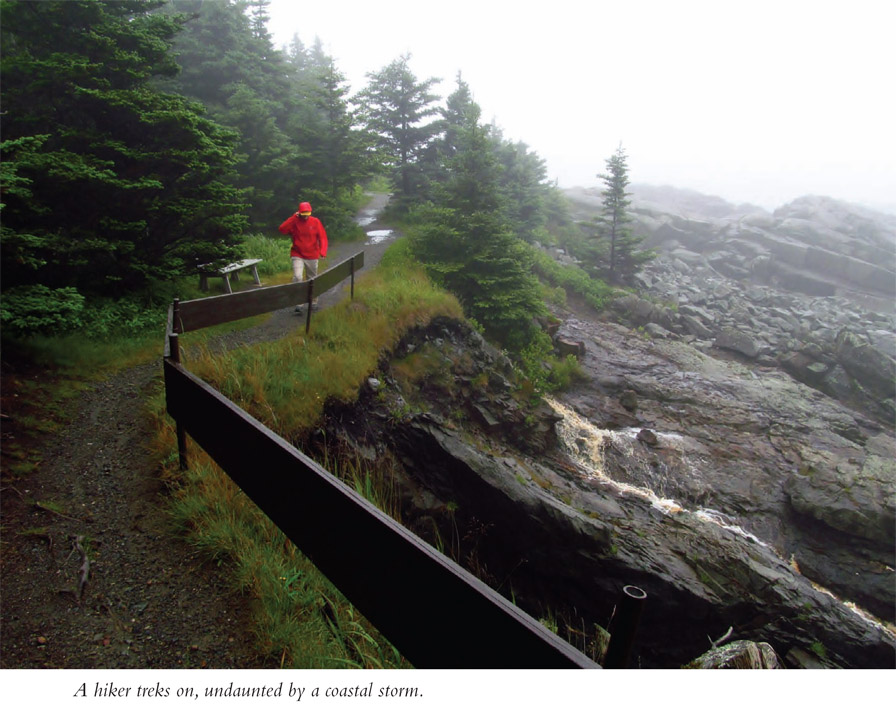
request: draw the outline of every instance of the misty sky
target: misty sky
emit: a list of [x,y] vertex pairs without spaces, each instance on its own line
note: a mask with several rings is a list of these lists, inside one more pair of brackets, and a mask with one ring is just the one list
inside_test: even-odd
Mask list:
[[437,92],[444,97],[453,91],[458,70],[469,85],[486,121],[494,120],[509,140],[522,141],[547,162],[548,175],[563,187],[598,185],[604,162],[621,142],[628,155],[629,175],[632,183],[669,184],[720,196],[733,202],[752,202],[770,209],[805,194],[819,194],[896,210],[896,93],[893,89],[895,4],[887,0],[806,1],[582,0],[425,2],[409,0],[272,0],[270,29],[279,47],[296,35],[309,47],[318,36],[355,92],[367,84],[366,73],[378,71],[405,52],[412,55],[410,66],[418,79],[441,77]]

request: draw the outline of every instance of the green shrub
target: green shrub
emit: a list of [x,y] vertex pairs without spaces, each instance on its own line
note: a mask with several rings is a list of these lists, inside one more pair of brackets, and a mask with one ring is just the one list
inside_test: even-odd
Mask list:
[[569,355],[564,358],[559,358],[554,354],[552,341],[546,333],[540,331],[526,348],[521,351],[517,361],[519,368],[532,385],[536,393],[554,392],[566,389],[576,380],[583,377],[583,372],[575,356]]
[[267,236],[260,234],[254,234],[246,237],[243,244],[243,251],[245,258],[262,259],[263,261],[257,265],[258,275],[271,275],[291,271],[290,247],[291,243],[289,236],[281,235],[274,237]]
[[52,289],[44,285],[32,285],[15,287],[4,293],[0,308],[0,320],[4,329],[8,329],[13,335],[63,333],[80,328],[83,324],[82,316],[84,310],[85,298],[73,287],[67,287]]
[[578,266],[560,264],[541,249],[529,246],[528,248],[534,261],[535,270],[542,277],[555,286],[571,290],[583,297],[588,304],[598,310],[603,309],[615,292],[614,288],[599,279],[594,279]]

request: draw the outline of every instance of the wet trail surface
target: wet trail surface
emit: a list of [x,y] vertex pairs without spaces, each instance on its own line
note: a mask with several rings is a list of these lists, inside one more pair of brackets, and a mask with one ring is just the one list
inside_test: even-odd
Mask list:
[[[2,490],[2,526],[0,667],[10,669],[47,668],[278,668],[280,660],[258,657],[246,598],[234,589],[226,565],[213,565],[172,531],[167,509],[167,492],[158,475],[158,460],[146,449],[152,434],[145,403],[162,389],[161,359],[122,371],[86,390],[73,404],[68,424],[46,438],[39,467],[26,479]],[[306,320],[291,308],[278,311],[259,325],[229,334],[224,348],[277,339],[304,325]],[[370,244],[333,242],[328,263],[334,265],[362,249],[365,253],[365,271],[376,266],[391,239]],[[369,231],[387,229],[376,218],[389,196],[375,195],[357,218]],[[323,309],[345,295],[338,287],[319,298]],[[82,589],[86,558],[88,575]]]

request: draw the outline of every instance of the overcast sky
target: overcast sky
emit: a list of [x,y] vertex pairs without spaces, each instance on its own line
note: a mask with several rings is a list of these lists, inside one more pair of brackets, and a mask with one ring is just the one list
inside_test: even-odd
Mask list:
[[367,85],[366,73],[378,71],[405,52],[411,54],[410,67],[419,80],[441,77],[437,90],[444,98],[453,91],[458,70],[469,85],[486,121],[494,120],[509,140],[522,141],[547,162],[548,175],[563,187],[599,185],[597,175],[620,143],[627,152],[630,180],[635,183],[668,184],[720,196],[732,202],[752,202],[771,209],[804,194],[819,194],[896,210],[896,94],[894,90],[896,1],[884,0],[807,1],[797,0],[612,0],[477,1],[427,2],[420,0],[320,0],[316,2],[271,0],[270,27],[276,46],[286,45],[295,33],[309,47],[318,36],[355,92]]

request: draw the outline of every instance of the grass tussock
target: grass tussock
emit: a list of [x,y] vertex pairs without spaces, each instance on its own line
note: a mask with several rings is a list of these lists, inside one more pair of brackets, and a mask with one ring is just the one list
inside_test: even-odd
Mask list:
[[179,474],[172,506],[173,519],[180,533],[217,563],[230,569],[234,584],[249,598],[259,653],[283,667],[304,668],[396,668],[407,667],[398,652],[367,623],[354,608],[283,534],[232,482],[222,471],[203,455],[197,454],[190,470]]

